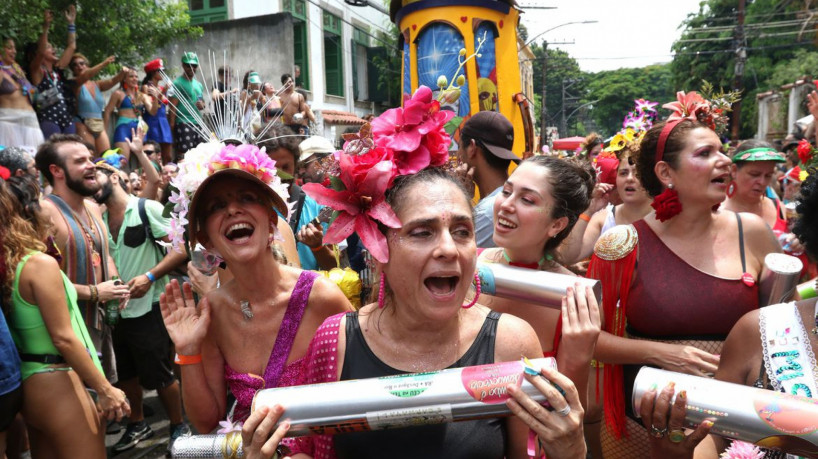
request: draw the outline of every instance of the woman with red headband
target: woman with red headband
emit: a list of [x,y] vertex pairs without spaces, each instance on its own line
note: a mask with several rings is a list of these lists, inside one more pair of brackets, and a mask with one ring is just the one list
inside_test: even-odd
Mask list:
[[[723,107],[713,107],[696,93],[679,93],[679,102],[664,106],[676,112],[667,121],[656,125],[644,135],[637,157],[637,173],[643,186],[653,198],[653,212],[631,225],[618,227],[604,235],[596,246],[588,276],[602,280],[605,327],[597,345],[596,358],[604,363],[606,427],[601,435],[606,458],[630,457],[648,457],[648,437],[629,411],[630,387],[640,365],[652,365],[668,370],[701,376],[712,375],[717,369],[723,341],[731,328],[743,314],[759,307],[759,284],[766,254],[781,251],[778,242],[762,218],[752,214],[739,214],[719,208],[726,196],[731,163],[714,128],[724,123],[717,115],[723,112]],[[666,436],[666,430],[652,426],[648,432],[657,438]]]

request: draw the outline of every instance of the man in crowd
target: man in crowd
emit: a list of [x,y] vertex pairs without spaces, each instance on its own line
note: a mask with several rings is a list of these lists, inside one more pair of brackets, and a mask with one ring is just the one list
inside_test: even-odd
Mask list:
[[97,202],[106,206],[103,218],[112,237],[112,255],[123,280],[130,289],[130,300],[113,332],[113,339],[119,384],[131,403],[130,422],[124,434],[113,447],[113,452],[118,453],[135,447],[138,442],[153,435],[151,428],[144,420],[142,405],[142,388],[156,390],[170,421],[170,440],[168,452],[174,440],[189,431],[183,420],[179,385],[174,376],[170,359],[172,345],[161,316],[159,298],[168,281],[167,273],[185,261],[186,254],[171,250],[167,253],[157,243],[157,238],[169,243],[167,235],[170,221],[162,216],[163,208],[158,202],[127,194],[124,174],[106,163],[98,163],[96,177],[100,186],[94,197]]
[[273,125],[263,136],[258,143],[259,147],[264,146],[268,155],[275,161],[277,170],[287,175],[282,177],[282,181],[289,184],[289,203],[296,203],[289,220],[290,226],[298,241],[296,245],[302,270],[330,269],[336,267],[334,255],[328,246],[323,245],[323,226],[319,223],[313,222],[319,215],[323,207],[305,193],[294,181],[294,175],[298,165],[299,152],[297,139],[288,127],[280,125]]
[[293,77],[289,74],[282,74],[281,80],[283,91],[280,95],[281,105],[283,109],[283,123],[289,127],[294,133],[309,137],[310,134],[308,126],[309,121],[315,123],[315,116],[307,104],[304,96],[295,90],[295,85]]
[[175,108],[169,111],[168,120],[173,130],[175,152],[177,161],[181,159],[187,151],[195,147],[205,140],[201,136],[195,126],[200,118],[199,112],[205,108],[203,97],[203,87],[194,77],[199,65],[198,56],[192,52],[185,52],[181,59],[183,71],[183,75],[175,79],[168,93],[168,98]]
[[518,162],[519,158],[511,151],[514,138],[514,127],[507,118],[498,112],[482,111],[469,118],[462,128],[458,153],[458,157],[479,190],[481,201],[474,207],[475,223],[475,234],[478,247],[485,248],[494,247],[493,234],[494,223],[493,216],[494,200],[509,176],[508,169],[511,161]]
[[113,383],[117,380],[110,327],[104,323],[104,305],[110,301],[117,301],[122,305],[128,305],[129,287],[118,279],[119,273],[109,252],[108,233],[98,206],[86,200],[99,190],[92,153],[79,136],[58,134],[41,144],[35,157],[37,168],[53,188],[53,192],[43,200],[42,207],[45,218],[52,221],[56,244],[62,254],[60,265],[77,290],[78,304],[95,347],[101,355],[101,362],[107,378]]
[[4,148],[0,147],[0,165],[9,169],[12,176],[23,176],[27,173],[39,179],[39,174],[33,157],[25,150],[21,148],[12,146]]
[[304,183],[317,183],[322,184],[327,178],[326,172],[322,170],[320,166],[321,160],[333,153],[336,149],[330,141],[320,136],[311,136],[299,144],[300,157],[299,158],[298,178]]

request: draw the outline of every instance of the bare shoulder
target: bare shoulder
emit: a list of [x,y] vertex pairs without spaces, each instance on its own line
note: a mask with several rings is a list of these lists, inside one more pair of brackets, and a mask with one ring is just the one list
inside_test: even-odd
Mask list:
[[60,269],[59,265],[53,257],[41,252],[35,252],[27,261],[21,271],[21,281],[27,282],[32,281],[45,281],[50,285],[59,277]]
[[754,214],[744,212],[737,214],[740,218],[742,223],[742,231],[750,249],[754,252],[760,255],[760,259],[772,252],[781,252],[780,246],[774,234],[762,217]]
[[309,306],[322,315],[329,316],[342,312],[353,310],[352,306],[349,301],[339,287],[333,282],[323,276],[319,276],[315,279],[309,299]]
[[498,322],[495,349],[496,361],[503,361],[518,360],[521,356],[534,357],[542,357],[542,350],[536,333],[529,323],[515,316],[508,314],[502,314]]

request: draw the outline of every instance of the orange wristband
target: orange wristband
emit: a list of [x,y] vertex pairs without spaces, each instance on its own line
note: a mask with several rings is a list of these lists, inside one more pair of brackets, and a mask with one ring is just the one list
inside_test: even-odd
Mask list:
[[179,365],[189,365],[198,364],[202,362],[202,358],[201,354],[194,355],[190,356],[185,355],[181,355],[177,353],[174,362]]
[[324,245],[320,245],[320,246],[314,248],[310,248],[310,250],[314,253],[318,252],[319,251],[324,247]]
[[579,219],[581,219],[587,222],[590,222],[591,218],[591,217],[584,213],[582,213],[579,215]]

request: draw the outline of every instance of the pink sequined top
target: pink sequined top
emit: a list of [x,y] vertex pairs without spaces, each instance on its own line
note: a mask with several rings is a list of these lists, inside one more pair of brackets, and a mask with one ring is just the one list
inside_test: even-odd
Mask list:
[[237,401],[232,420],[241,422],[247,419],[250,413],[250,407],[256,391],[266,388],[281,387],[296,385],[302,383],[305,377],[305,367],[306,359],[303,357],[285,366],[289,355],[314,282],[318,274],[311,271],[302,271],[294,288],[263,376],[246,373],[239,373],[232,369],[226,361],[224,367],[225,379]]

